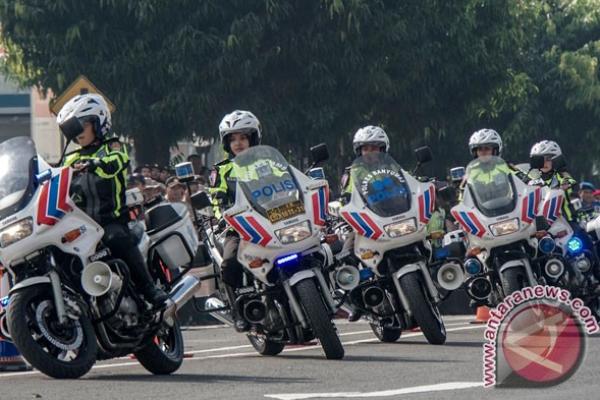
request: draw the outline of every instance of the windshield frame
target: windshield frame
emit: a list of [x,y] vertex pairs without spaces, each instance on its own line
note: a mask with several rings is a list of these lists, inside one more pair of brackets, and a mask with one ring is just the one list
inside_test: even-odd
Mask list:
[[[241,189],[246,199],[257,212],[274,224],[280,221],[292,218],[305,212],[304,194],[291,166],[282,154],[275,148],[265,145],[250,147],[232,159],[233,165],[232,175]],[[268,201],[258,201],[253,194],[257,189],[263,190],[269,186],[250,185],[250,182],[261,182],[277,176],[273,173],[261,177],[251,178],[244,178],[237,175],[240,169],[257,163],[258,160],[265,163],[271,170],[276,169],[282,173],[281,177],[290,178],[277,182],[273,182],[269,185],[281,184],[281,192],[277,191],[277,187],[271,187],[271,195],[264,197],[271,197],[277,193],[285,192],[292,195],[285,197],[275,198]],[[276,204],[269,205],[272,201]]]
[[[513,173],[503,173],[509,186],[512,195],[509,202],[503,205],[493,208],[491,208],[484,206],[471,180],[471,176],[469,172],[471,171],[475,162],[482,162],[481,160],[475,159],[467,166],[467,175],[466,186],[477,209],[480,212],[485,216],[489,218],[493,218],[512,213],[516,208],[518,201],[518,195],[515,183]],[[508,168],[508,163],[499,156],[490,156],[489,162],[494,164],[495,166],[500,165],[504,165]],[[505,198],[508,199],[507,195]]]
[[[369,210],[378,216],[384,218],[389,218],[394,216],[403,214],[411,210],[413,203],[411,188],[399,163],[386,152],[379,152],[357,157],[352,164],[351,169],[351,179],[361,199]],[[399,188],[400,193],[395,195],[391,194],[389,198],[378,202],[374,202],[369,199],[369,192],[372,187],[371,185],[377,175],[382,176],[384,175],[395,178],[394,185]],[[395,199],[405,202],[395,204],[390,201]],[[385,185],[388,189],[381,188],[381,192],[387,191],[391,185]],[[359,175],[359,171],[366,173],[361,178]],[[368,181],[365,180],[371,176]],[[399,199],[402,195],[403,199]]]

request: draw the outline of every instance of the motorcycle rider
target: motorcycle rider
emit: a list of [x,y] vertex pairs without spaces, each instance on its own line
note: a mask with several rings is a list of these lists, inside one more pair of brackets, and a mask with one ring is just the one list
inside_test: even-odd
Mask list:
[[562,208],[562,213],[573,229],[574,235],[581,240],[585,248],[591,250],[594,274],[600,280],[600,265],[598,265],[598,256],[592,240],[584,229],[580,226],[578,216],[571,201],[579,195],[574,191],[577,186],[577,182],[566,170],[564,166],[557,168],[553,165],[553,161],[558,157],[562,156],[562,151],[559,145],[555,141],[547,140],[543,140],[531,146],[530,156],[544,156],[544,165],[541,169],[541,178],[546,185],[553,188],[558,187],[564,191],[565,199]]
[[[390,142],[386,133],[381,127],[369,125],[361,128],[357,130],[353,138],[353,150],[357,158],[362,157],[368,158],[368,155],[383,152],[388,152],[390,146]],[[341,179],[341,195],[340,202],[345,205],[350,201],[354,183],[352,177],[352,166],[345,168],[344,173]],[[355,232],[351,231],[345,240],[341,254],[345,256],[344,261],[349,264],[357,266],[360,262],[354,254],[354,246]],[[353,322],[358,320],[362,317],[363,312],[357,309],[353,309],[348,317],[348,321]]]
[[583,223],[595,219],[600,213],[600,203],[594,197],[595,186],[590,182],[585,181],[580,183],[579,187],[579,191],[578,195],[581,201],[581,208],[577,212],[579,220]]
[[164,291],[156,287],[150,275],[143,257],[137,246],[137,242],[128,227],[129,217],[126,204],[127,170],[129,159],[125,146],[116,138],[108,138],[111,126],[111,115],[106,102],[103,97],[97,94],[77,95],[64,105],[57,116],[57,122],[63,133],[75,119],[81,124],[82,130],[73,140],[82,147],[67,155],[63,165],[71,167],[79,173],[73,180],[72,191],[75,202],[104,229],[103,241],[109,248],[114,256],[124,260],[131,272],[132,279],[139,288],[145,299],[157,307],[163,305],[168,296]]
[[[235,202],[236,179],[233,173],[234,166],[232,159],[240,153],[252,146],[260,145],[262,131],[260,122],[254,114],[249,111],[236,110],[224,116],[219,125],[219,134],[223,149],[228,153],[228,157],[214,166],[210,176],[210,187],[209,192],[213,198],[214,212],[216,218],[221,218],[222,211],[232,206]],[[249,331],[249,323],[241,316],[241,311],[236,308],[234,291],[243,286],[243,267],[236,258],[240,239],[238,234],[230,228],[226,234],[223,250],[223,261],[221,267],[222,280],[230,297],[233,316],[235,321],[234,326],[238,332]]]
[[562,211],[564,216],[571,225],[577,225],[577,218],[576,213],[571,204],[572,199],[576,198],[577,194],[574,190],[576,187],[577,182],[563,167],[559,170],[555,169],[553,165],[553,160],[562,155],[562,151],[559,145],[555,141],[547,140],[543,140],[531,146],[530,157],[537,156],[544,156],[544,166],[540,169],[541,173],[541,178],[545,184],[550,187],[559,187],[564,191],[565,197]]

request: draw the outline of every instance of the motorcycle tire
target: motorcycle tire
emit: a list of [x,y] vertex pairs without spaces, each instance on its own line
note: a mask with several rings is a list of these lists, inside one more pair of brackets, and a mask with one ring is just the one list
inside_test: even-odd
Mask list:
[[[59,379],[76,379],[86,374],[96,362],[97,345],[94,330],[91,322],[84,312],[77,321],[72,320],[68,321],[69,326],[60,325],[57,320],[54,305],[54,298],[50,285],[36,285],[21,289],[11,295],[7,318],[8,325],[14,343],[23,356],[32,366],[48,376]],[[77,350],[75,358],[69,361],[58,359],[62,356],[66,358]],[[80,341],[76,349],[68,350]]]
[[134,353],[141,365],[150,372],[156,375],[168,375],[178,370],[183,363],[184,353],[184,341],[178,321],[171,327],[165,327],[161,333],[156,335],[149,344]]
[[400,285],[406,296],[410,304],[411,311],[413,316],[428,342],[431,344],[440,345],[445,343],[446,339],[446,330],[442,319],[438,309],[437,305],[433,304],[427,295],[418,272],[413,272],[405,275],[400,278]]
[[399,328],[384,327],[379,323],[370,323],[370,326],[376,337],[382,342],[389,343],[396,342],[401,336],[402,330]]
[[342,359],[344,356],[344,349],[325,305],[314,281],[310,279],[305,279],[297,283],[295,287],[298,295],[300,304],[303,308],[311,326],[323,349],[327,359]]
[[247,335],[250,342],[256,351],[260,354],[266,356],[273,356],[277,355],[283,351],[285,344],[280,342],[271,341],[265,336],[259,337],[255,335]]

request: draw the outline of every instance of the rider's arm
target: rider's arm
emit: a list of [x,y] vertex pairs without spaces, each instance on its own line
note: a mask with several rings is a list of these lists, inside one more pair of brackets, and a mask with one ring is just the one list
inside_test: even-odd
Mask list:
[[117,175],[127,168],[129,161],[127,153],[120,150],[112,150],[102,157],[91,159],[93,166],[90,171],[104,178],[111,178]]

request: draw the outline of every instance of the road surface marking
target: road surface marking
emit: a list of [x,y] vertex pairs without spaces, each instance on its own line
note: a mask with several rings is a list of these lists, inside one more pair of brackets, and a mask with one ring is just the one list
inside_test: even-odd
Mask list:
[[483,387],[483,382],[450,382],[438,384],[412,387],[398,389],[373,392],[343,392],[333,393],[279,394],[267,394],[265,397],[281,400],[298,400],[318,398],[357,398],[386,397],[397,396],[407,394],[446,391],[460,390]]

